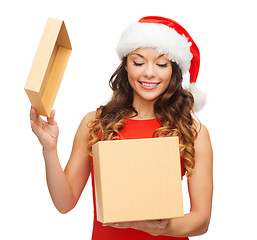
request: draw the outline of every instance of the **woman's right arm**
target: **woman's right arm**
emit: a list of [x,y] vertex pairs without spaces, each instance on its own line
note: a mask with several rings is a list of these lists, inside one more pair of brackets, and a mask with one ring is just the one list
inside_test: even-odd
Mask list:
[[31,109],[30,116],[32,129],[38,138],[43,148],[43,154],[45,162],[47,183],[50,194],[54,204],[60,213],[66,213],[74,208],[87,182],[90,172],[90,167],[89,154],[87,148],[87,144],[89,140],[89,132],[88,123],[94,118],[95,114],[94,112],[88,113],[83,119],[76,133],[70,158],[64,171],[63,170],[59,161],[57,150],[58,128],[56,121],[54,119],[55,112],[52,110],[50,117],[45,121],[38,115],[34,109]]

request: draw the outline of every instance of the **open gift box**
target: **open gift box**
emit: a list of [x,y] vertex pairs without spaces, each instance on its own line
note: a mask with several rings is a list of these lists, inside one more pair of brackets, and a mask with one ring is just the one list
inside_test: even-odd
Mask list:
[[161,138],[153,138],[129,140],[105,141],[100,141],[93,145],[93,159],[97,213],[97,220],[103,223],[146,220],[163,219],[167,219],[184,216],[183,207],[180,158],[179,149],[179,141],[178,137],[163,137]]
[[39,115],[49,116],[53,106],[60,85],[62,80],[63,75],[67,65],[72,49],[68,34],[63,20],[49,18],[47,22],[36,53],[30,72],[25,85],[25,90],[27,94],[32,105],[32,107],[36,109]]

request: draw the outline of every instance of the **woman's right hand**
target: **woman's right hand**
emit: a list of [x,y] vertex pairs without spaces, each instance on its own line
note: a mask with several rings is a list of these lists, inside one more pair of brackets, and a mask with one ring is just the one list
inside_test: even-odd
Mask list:
[[59,133],[59,129],[56,121],[54,120],[55,112],[56,111],[52,110],[49,117],[47,117],[47,121],[45,121],[38,115],[36,110],[31,107],[30,114],[30,121],[32,130],[38,138],[44,150],[45,149],[53,149],[57,147],[57,142]]

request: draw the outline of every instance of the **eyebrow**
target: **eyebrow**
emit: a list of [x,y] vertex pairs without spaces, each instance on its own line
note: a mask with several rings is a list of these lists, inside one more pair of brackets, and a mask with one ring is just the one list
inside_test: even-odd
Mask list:
[[[138,53],[134,53],[136,52],[132,53],[131,54],[131,55],[135,55],[133,54],[140,56],[138,57],[144,58],[144,56]],[[162,54],[158,56],[157,59],[162,57],[166,54]]]

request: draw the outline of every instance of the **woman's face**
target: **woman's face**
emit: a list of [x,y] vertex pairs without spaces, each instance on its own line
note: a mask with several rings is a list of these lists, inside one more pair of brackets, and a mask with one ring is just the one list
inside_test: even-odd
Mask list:
[[141,100],[151,101],[155,101],[167,88],[169,84],[171,78],[172,72],[172,66],[170,61],[165,54],[160,54],[157,50],[153,48],[148,47],[146,48],[139,48],[132,52],[128,55],[127,60],[126,70],[128,74],[128,79],[134,93],[134,101],[138,99]]

